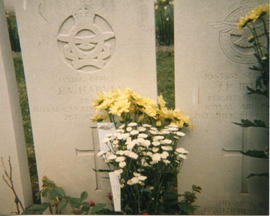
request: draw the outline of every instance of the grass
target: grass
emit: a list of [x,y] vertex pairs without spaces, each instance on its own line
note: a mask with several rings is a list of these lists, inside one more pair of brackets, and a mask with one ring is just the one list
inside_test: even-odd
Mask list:
[[167,103],[167,107],[173,109],[175,106],[175,96],[174,89],[175,91],[174,80],[174,52],[172,51],[163,51],[159,50],[158,52],[157,50],[157,75],[158,95],[162,94],[164,98]]
[[34,148],[33,140],[31,123],[30,116],[26,86],[24,73],[22,60],[21,57],[14,57],[13,61],[14,61],[15,70],[17,83],[19,99],[21,110],[23,122],[23,125],[25,137],[26,148],[28,157],[28,161],[30,173],[34,201],[35,203],[39,203],[40,202],[40,198],[38,194],[39,190],[38,178],[37,173],[36,162]]

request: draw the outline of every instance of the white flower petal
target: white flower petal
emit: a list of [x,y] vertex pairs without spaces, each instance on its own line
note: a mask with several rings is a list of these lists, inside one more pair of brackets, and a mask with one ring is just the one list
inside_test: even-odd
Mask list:
[[137,126],[137,123],[136,122],[132,122],[127,125],[132,127],[134,126]]
[[180,132],[176,132],[176,135],[180,137],[186,136],[185,135],[185,133],[178,131]]

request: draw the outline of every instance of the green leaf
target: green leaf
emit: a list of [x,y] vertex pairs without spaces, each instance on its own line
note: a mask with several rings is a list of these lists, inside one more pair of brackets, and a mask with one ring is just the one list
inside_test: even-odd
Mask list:
[[251,66],[250,68],[249,66],[249,69],[259,71],[263,70],[262,69],[255,66]]
[[99,203],[95,205],[92,209],[91,214],[95,214],[106,206],[106,204],[104,203]]
[[192,185],[192,190],[196,192],[200,193],[202,189],[201,187],[196,185]]
[[58,195],[57,191],[54,189],[50,191],[48,191],[48,197],[51,201],[52,200],[56,201],[56,198]]
[[169,200],[173,200],[178,198],[178,194],[171,192],[165,192],[164,194],[164,198]]
[[83,191],[80,196],[80,200],[81,202],[87,199],[88,195],[89,194],[85,191]]
[[233,123],[242,127],[260,127],[267,128],[267,127],[264,121],[260,120],[254,120],[254,122],[251,121],[247,119],[243,119],[242,118],[241,123],[233,122]]
[[57,196],[61,198],[65,197],[65,193],[63,189],[59,187],[57,187],[54,189],[57,194]]
[[98,172],[112,172],[114,170],[102,169],[94,169],[93,167],[93,171]]
[[31,205],[24,210],[26,211],[37,211],[42,213],[43,212],[49,207],[49,203],[45,202],[46,203],[39,204],[35,204]]
[[248,93],[248,94],[252,95],[250,94],[256,94],[266,96],[268,95],[268,93],[265,89],[265,91],[263,91],[259,89],[253,89],[249,87],[247,87]]
[[71,206],[75,208],[79,208],[81,204],[80,198],[74,198],[70,197],[67,199],[69,199]]
[[61,201],[58,205],[58,207],[57,207],[59,212],[60,212],[67,206],[68,202],[68,201],[64,199],[62,200]]
[[261,173],[257,174],[253,173],[248,176],[247,177],[247,178],[256,177],[264,177],[269,178],[269,173]]
[[192,214],[195,209],[195,206],[192,205],[185,202],[179,202],[178,205],[179,209],[181,210],[183,214]]
[[249,150],[245,151],[241,151],[241,153],[247,156],[258,158],[268,159],[267,154],[266,156],[265,151],[259,150]]
[[81,211],[88,212],[90,208],[90,206],[88,202],[84,202],[83,204],[82,202],[82,206]]

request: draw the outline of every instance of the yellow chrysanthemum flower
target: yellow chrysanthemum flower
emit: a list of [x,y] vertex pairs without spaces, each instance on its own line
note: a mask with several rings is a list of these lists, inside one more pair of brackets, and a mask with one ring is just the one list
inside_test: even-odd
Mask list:
[[92,121],[95,122],[106,120],[108,118],[108,114],[104,113],[98,113],[93,116],[91,118]]
[[268,13],[269,9],[269,4],[263,4],[265,5],[260,5],[256,7],[245,16],[240,18],[238,23],[237,25],[240,30],[247,25],[248,22],[251,21],[254,23],[255,23],[257,19],[261,17],[263,15],[267,13]]
[[166,103],[162,95],[161,95],[159,96],[158,97],[158,104],[159,104],[161,109],[165,108],[166,107]]

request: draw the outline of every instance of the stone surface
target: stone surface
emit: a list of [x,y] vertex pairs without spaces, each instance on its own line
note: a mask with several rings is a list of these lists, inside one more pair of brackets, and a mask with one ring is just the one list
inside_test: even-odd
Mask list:
[[14,11],[13,0],[4,0],[4,6],[5,10],[9,13],[12,13],[13,15]]
[[[7,27],[6,20],[4,13],[4,8],[3,1],[0,0],[0,78],[0,121],[0,159],[2,156],[7,171],[9,171],[8,160],[10,155],[10,160],[11,160],[14,185],[17,193],[24,205],[29,205],[32,201],[32,196],[28,165],[25,146],[21,115],[15,75],[12,59]],[[0,184],[0,215],[16,214],[16,209],[13,193],[3,181],[2,176],[4,173],[4,169],[0,161],[0,173],[1,177]]]
[[99,91],[114,89],[120,87],[128,87],[144,95],[155,98],[157,93],[156,80],[154,22],[154,8],[153,1],[145,0],[140,1],[134,0],[109,1],[103,0],[57,0],[48,0],[44,1],[28,0],[23,1],[17,0],[15,6],[23,57],[30,108],[39,178],[46,175],[64,188],[71,196],[79,196],[81,191],[88,190],[89,198],[96,202],[109,201],[106,197],[109,190],[109,181],[98,174],[98,178],[96,182],[96,173],[91,169],[103,167],[102,161],[98,161],[95,168],[94,153],[98,151],[98,141],[96,128],[90,121],[90,117],[93,113],[90,109],[90,103]]
[[244,129],[231,123],[238,122],[242,119],[268,119],[267,100],[247,95],[246,86],[254,81],[256,74],[247,67],[255,61],[250,46],[245,41],[249,35],[246,31],[239,32],[236,27],[239,17],[244,15],[255,6],[267,1],[229,1],[217,0],[202,1],[192,0],[186,1],[180,0],[175,2],[175,54],[176,70],[175,74],[176,96],[176,105],[193,118],[194,128],[183,140],[185,148],[190,151],[189,158],[185,161],[181,173],[178,178],[179,184],[179,191],[191,190],[192,183],[201,186],[202,190],[197,203],[200,207],[196,213],[201,214],[252,214],[267,213],[268,203],[268,180],[261,178],[246,179],[246,176],[253,172],[267,171],[269,162],[243,156],[239,151],[250,149],[251,144],[255,148],[254,144],[259,142],[266,143],[268,139],[266,133],[262,138],[260,129]]

